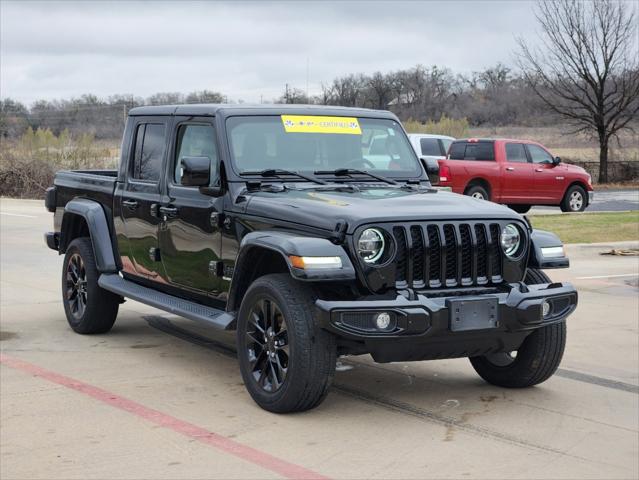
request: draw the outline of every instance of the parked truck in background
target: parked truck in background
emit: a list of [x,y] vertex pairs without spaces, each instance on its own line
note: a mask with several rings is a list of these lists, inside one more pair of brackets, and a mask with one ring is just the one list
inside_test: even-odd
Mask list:
[[429,134],[418,134],[410,133],[408,135],[410,142],[419,157],[437,160],[445,159],[448,151],[455,138],[443,135]]
[[532,205],[546,205],[559,206],[563,212],[581,212],[591,203],[593,196],[591,176],[581,167],[562,163],[559,157],[555,157],[542,145],[533,141],[502,139],[465,139],[452,142],[446,158],[439,161],[440,169],[440,178],[439,185],[451,187],[454,192],[507,205],[519,213],[526,213]]

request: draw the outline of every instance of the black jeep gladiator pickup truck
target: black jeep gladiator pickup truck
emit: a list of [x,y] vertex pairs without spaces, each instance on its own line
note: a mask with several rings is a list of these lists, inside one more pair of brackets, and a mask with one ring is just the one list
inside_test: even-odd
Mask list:
[[484,380],[503,387],[526,387],[545,381],[555,372],[562,358],[566,335],[565,319],[577,306],[577,291],[569,284],[553,283],[541,270],[569,266],[560,240],[550,233],[533,230],[525,218],[504,206],[431,188],[428,175],[437,172],[415,154],[397,117],[386,111],[310,106],[179,105],[134,108],[130,112],[123,139],[121,161],[117,171],[60,171],[46,194],[46,208],[54,214],[54,231],[45,234],[47,246],[65,255],[61,278],[64,309],[72,330],[85,335],[110,331],[124,297],[224,330],[236,330],[239,365],[248,392],[262,408],[278,413],[315,408],[326,396],[340,355],[370,354],[377,363],[467,357]]

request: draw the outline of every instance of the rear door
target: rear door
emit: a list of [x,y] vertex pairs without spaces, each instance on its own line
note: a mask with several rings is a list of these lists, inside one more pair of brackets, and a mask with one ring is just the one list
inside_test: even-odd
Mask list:
[[221,253],[221,240],[220,225],[223,199],[207,196],[201,193],[197,187],[181,185],[181,159],[185,157],[209,157],[211,165],[211,173],[210,186],[215,185],[219,180],[219,160],[214,121],[213,117],[176,117],[172,135],[167,174],[166,194],[163,198],[160,213],[159,243],[163,268],[163,277],[168,284],[190,290],[194,293],[215,297],[221,294],[223,289],[222,279],[216,275]]
[[553,157],[547,150],[540,146],[535,144],[527,144],[526,146],[531,160],[534,172],[534,188],[539,202],[544,203],[560,203],[566,184],[566,179],[564,173],[561,169],[556,167],[553,161]]
[[537,200],[534,187],[534,182],[533,167],[528,158],[524,144],[515,142],[506,142],[503,146],[503,157],[505,161],[501,163],[502,175],[502,196],[501,200],[504,202],[523,203],[533,203]]
[[128,255],[122,255],[123,271],[128,274],[155,281],[161,281],[157,234],[159,223],[157,211],[161,196],[160,191],[166,153],[168,124],[167,117],[135,117],[129,160],[123,186],[119,190],[119,199],[123,231],[126,238],[125,243],[128,247]]
[[498,201],[494,194],[499,194],[497,181],[499,177],[499,166],[495,160],[494,141],[490,140],[470,140],[466,141],[455,141],[451,144],[447,161],[440,163],[449,167],[452,180],[452,188],[455,193],[463,193],[471,181],[481,179],[488,183],[490,187],[491,201]]

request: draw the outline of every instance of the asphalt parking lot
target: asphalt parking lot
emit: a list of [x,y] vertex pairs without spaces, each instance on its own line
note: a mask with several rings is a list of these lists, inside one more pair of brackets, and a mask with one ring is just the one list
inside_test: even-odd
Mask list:
[[115,327],[108,335],[84,336],[73,334],[67,325],[60,300],[60,258],[45,247],[41,234],[51,227],[52,217],[39,202],[0,200],[0,348],[0,474],[1,478],[588,478],[638,478],[639,469],[639,257],[600,256],[607,246],[569,246],[572,268],[549,273],[554,280],[574,282],[580,293],[580,305],[568,322],[568,344],[560,371],[545,384],[526,390],[506,390],[484,384],[465,359],[415,363],[374,364],[369,357],[345,358],[328,399],[314,411],[284,417],[259,410],[245,391],[232,349],[233,336],[216,334],[186,320],[173,317],[129,300],[122,307]]

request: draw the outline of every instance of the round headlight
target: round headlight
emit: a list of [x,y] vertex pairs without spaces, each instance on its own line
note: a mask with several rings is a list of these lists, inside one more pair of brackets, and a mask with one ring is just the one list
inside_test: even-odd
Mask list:
[[507,256],[512,257],[516,256],[518,254],[521,241],[521,236],[519,230],[516,226],[512,224],[507,224],[503,229],[501,233],[501,245],[504,252]]
[[384,250],[385,242],[383,233],[377,229],[373,228],[370,228],[363,231],[359,238],[357,245],[358,253],[363,260],[367,263],[375,263],[382,257]]

